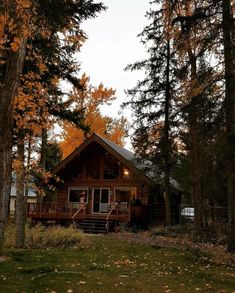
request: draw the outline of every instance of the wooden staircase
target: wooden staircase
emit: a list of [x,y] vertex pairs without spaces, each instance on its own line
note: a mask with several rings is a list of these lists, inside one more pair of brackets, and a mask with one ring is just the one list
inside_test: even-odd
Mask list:
[[85,233],[91,233],[95,234],[102,233],[107,233],[112,230],[113,230],[114,226],[114,221],[103,219],[96,219],[86,218],[82,220],[78,222],[77,221],[76,227],[81,230]]

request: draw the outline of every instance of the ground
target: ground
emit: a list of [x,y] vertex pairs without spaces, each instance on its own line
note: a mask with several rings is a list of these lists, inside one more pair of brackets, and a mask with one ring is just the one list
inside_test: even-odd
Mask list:
[[28,293],[45,292],[58,293],[66,292],[70,293],[75,292],[148,292],[182,293],[187,292],[235,292],[235,262],[231,255],[226,254],[223,248],[214,246],[216,254],[213,253],[213,247],[207,246],[189,245],[185,239],[182,243],[179,239],[171,239],[164,237],[152,237],[147,233],[118,233],[105,235],[88,235],[88,246],[71,249],[52,249],[38,250],[27,249],[21,250],[9,249],[5,251],[6,259],[0,263],[0,292],[24,292]]

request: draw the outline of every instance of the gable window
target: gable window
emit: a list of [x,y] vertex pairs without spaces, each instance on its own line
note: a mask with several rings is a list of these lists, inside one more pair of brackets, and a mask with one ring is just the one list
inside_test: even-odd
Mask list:
[[130,170],[123,166],[122,169],[122,178],[125,179],[130,179],[131,178],[131,174]]
[[91,157],[88,162],[86,167],[87,173],[87,178],[96,179],[100,179],[100,161],[98,157],[97,158],[93,157]]
[[71,202],[88,202],[88,188],[84,187],[69,187],[68,196],[68,201]]
[[119,178],[120,172],[120,166],[118,161],[109,154],[105,154],[104,158],[104,162],[103,177],[105,179],[114,179]]

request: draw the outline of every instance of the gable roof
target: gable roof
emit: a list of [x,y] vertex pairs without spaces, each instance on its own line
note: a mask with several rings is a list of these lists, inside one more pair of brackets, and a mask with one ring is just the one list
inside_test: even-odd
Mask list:
[[[61,170],[64,167],[75,157],[90,144],[93,142],[97,142],[99,144],[103,147],[115,157],[121,161],[125,165],[131,169],[136,171],[141,172],[141,168],[134,162],[136,158],[134,153],[124,148],[105,138],[95,133],[93,133],[90,137],[77,148],[68,156],[54,168],[53,172],[54,174]],[[145,178],[145,180],[150,181],[152,181],[152,177],[147,174],[142,173],[140,176]]]
[[135,157],[134,153],[124,148],[105,138],[100,136],[101,135],[96,134],[94,134],[102,140],[116,152],[124,158],[129,161],[131,161],[135,159]]

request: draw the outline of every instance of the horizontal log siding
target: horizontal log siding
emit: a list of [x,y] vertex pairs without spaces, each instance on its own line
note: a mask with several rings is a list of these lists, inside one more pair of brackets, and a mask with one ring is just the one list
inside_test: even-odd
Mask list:
[[136,193],[136,198],[141,200],[141,201],[143,205],[147,205],[148,193],[148,191],[143,182],[137,182],[133,180],[129,181],[125,180],[116,180],[118,181],[112,180],[77,180],[75,181],[71,181],[65,182],[63,188],[58,188],[58,199],[57,197],[58,202],[67,202],[68,200],[68,191],[69,187],[88,187],[89,191],[88,196],[89,194],[89,200],[91,200],[91,193],[93,188],[109,188],[111,192],[110,202],[114,201],[115,192],[115,188],[122,187],[132,188],[132,187],[136,188],[137,192]]

